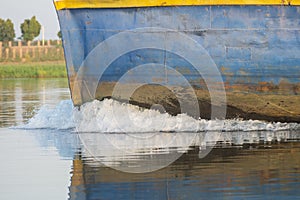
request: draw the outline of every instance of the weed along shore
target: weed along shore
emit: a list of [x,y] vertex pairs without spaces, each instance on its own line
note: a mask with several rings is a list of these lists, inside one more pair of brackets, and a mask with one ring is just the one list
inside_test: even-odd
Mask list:
[[0,62],[0,78],[66,78],[67,76],[66,69],[64,61],[47,61],[43,62],[27,62],[23,63],[19,62],[10,62],[8,63]]

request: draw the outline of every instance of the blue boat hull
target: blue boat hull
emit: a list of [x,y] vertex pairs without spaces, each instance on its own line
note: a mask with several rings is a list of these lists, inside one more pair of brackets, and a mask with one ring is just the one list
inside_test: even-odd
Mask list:
[[[300,7],[294,6],[183,6],[181,7],[160,7],[105,9],[66,9],[58,11],[62,34],[72,98],[75,105],[80,105],[91,100],[110,97],[147,107],[158,104],[162,105],[164,109],[172,114],[176,114],[184,112],[196,117],[213,118],[232,118],[236,117],[282,121],[300,121]],[[188,105],[182,110],[182,104]]]

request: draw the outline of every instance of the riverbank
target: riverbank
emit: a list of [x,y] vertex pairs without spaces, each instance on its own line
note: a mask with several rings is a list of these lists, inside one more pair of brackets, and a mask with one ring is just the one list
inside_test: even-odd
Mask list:
[[14,62],[0,63],[0,78],[63,78],[67,77],[66,69],[64,61],[49,61],[45,62],[31,62],[19,63],[21,62],[16,63]]

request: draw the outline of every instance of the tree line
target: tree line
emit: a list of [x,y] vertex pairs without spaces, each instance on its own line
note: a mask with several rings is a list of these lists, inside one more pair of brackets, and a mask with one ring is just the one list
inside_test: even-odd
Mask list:
[[[25,19],[23,23],[20,26],[21,32],[22,34],[20,38],[18,38],[24,41],[31,41],[38,36],[39,36],[41,29],[41,25],[38,21],[34,15],[31,19]],[[0,41],[3,42],[7,42],[12,41],[14,40],[16,36],[13,22],[9,19],[7,19],[5,20],[0,18]],[[59,33],[58,32],[58,37],[62,36]]]

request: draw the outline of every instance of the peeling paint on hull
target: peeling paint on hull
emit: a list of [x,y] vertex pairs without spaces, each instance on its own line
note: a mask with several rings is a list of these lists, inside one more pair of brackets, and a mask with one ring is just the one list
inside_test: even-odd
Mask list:
[[[197,55],[195,49],[190,49],[190,58],[202,58],[201,63],[204,67],[208,65],[206,58],[216,66],[221,75],[227,98],[223,105],[212,105],[214,106],[227,106],[227,118],[234,118],[238,117],[276,121],[291,121],[300,122],[300,7],[296,6],[181,6],[177,7],[157,7],[106,9],[67,9],[59,10],[58,14],[62,33],[71,91],[74,104],[79,105],[97,98],[111,97],[116,83],[127,73],[131,72],[135,67],[151,63],[170,67],[180,73],[192,86],[198,99],[200,107],[200,116],[204,118],[210,118],[210,111],[206,108],[211,106],[210,93],[205,77],[213,77],[218,75],[204,72],[199,73],[190,62],[179,54],[181,50],[178,46],[174,46],[172,51],[154,47],[135,49],[116,56],[111,62],[99,61],[98,55],[110,55],[122,48],[126,48],[146,41],[141,41],[136,30],[153,28],[154,32],[148,32],[149,38],[143,38],[151,44],[151,38],[180,33],[194,41],[202,47],[205,55]],[[148,108],[153,104],[162,104],[169,113],[176,114],[180,113],[175,96],[167,89],[157,89],[156,85],[165,82],[178,90],[185,91],[178,79],[177,75],[163,74],[158,71],[157,76],[152,79],[153,84],[136,91],[129,101]],[[109,39],[126,31],[136,35],[118,43],[108,43]],[[123,84],[137,84],[144,81],[147,74],[139,73]],[[96,53],[98,46],[104,44],[105,49]],[[106,67],[100,78],[97,70]],[[174,40],[174,44],[180,42]],[[91,87],[95,88],[93,93]],[[82,78],[83,73],[86,78]],[[192,105],[190,109],[192,114]]]

